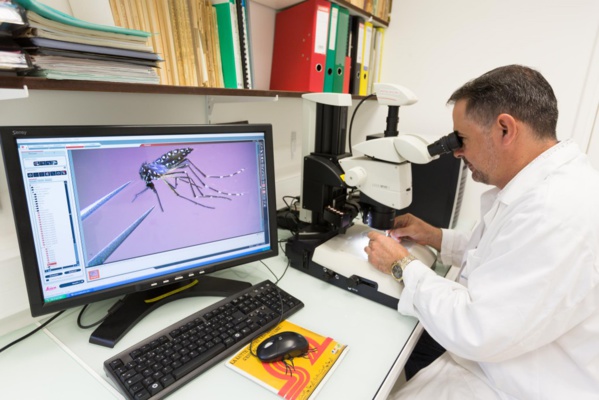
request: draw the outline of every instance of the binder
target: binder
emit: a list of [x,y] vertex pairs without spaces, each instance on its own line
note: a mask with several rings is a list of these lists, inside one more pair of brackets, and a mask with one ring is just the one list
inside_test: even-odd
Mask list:
[[332,2],[331,5],[329,20],[327,43],[326,57],[325,72],[323,90],[325,92],[333,92],[333,83],[336,71],[336,67],[337,35],[337,29],[340,6]]
[[284,90],[306,92],[322,92],[324,85],[324,72],[326,60],[327,34],[331,6],[327,0],[309,0],[281,11],[276,14],[272,65],[270,86],[270,90]]
[[364,35],[364,28],[365,20],[359,16],[352,16],[350,20],[351,27],[350,32],[350,41],[349,39],[350,48],[349,52],[351,60],[351,64],[349,82],[349,93],[356,95],[359,95],[360,81],[360,77],[362,65],[362,59]]
[[333,92],[338,93],[344,93],[344,80],[346,68],[345,65],[348,45],[349,25],[349,10],[340,6],[339,9],[339,14],[337,24],[336,51],[334,76],[333,83]]
[[372,48],[373,30],[373,24],[370,22],[364,22],[364,38],[362,46],[362,62],[360,71],[359,88],[359,95],[364,96],[368,95],[368,85],[370,70],[370,60]]
[[374,31],[374,39],[373,54],[371,58],[371,68],[369,86],[369,94],[374,92],[373,88],[374,83],[380,82],[381,68],[384,37],[385,29],[381,27],[376,27]]
[[343,81],[345,73],[345,58],[347,53],[349,21],[349,10],[332,2],[330,14],[328,36],[328,43],[326,57],[326,65],[323,91],[328,92],[343,93]]
[[248,10],[248,4],[249,0],[235,0],[240,49],[240,53],[242,68],[242,75],[243,87],[247,89],[253,89],[252,74],[253,76],[252,67],[252,63],[250,53],[249,25]]
[[242,69],[240,49],[235,0],[213,0],[212,3],[216,11],[218,35],[224,84],[224,88],[243,89],[243,84]]
[[350,56],[346,56],[345,59],[345,69],[343,78],[343,82],[342,93],[350,93],[350,82],[351,70],[352,60]]

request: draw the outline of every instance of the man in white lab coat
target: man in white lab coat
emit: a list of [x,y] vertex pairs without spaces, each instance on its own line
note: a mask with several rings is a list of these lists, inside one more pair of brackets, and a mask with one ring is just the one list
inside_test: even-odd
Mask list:
[[[452,95],[454,129],[462,142],[462,147],[454,151],[454,156],[462,158],[471,171],[474,180],[495,186],[481,197],[481,220],[471,235],[435,228],[411,215],[398,217],[390,238],[374,232],[369,234],[371,241],[365,250],[371,263],[379,270],[392,274],[405,285],[398,307],[399,313],[416,316],[429,334],[448,351],[389,397],[396,399],[599,399],[599,175],[573,141],[558,141],[556,136],[557,102],[549,84],[538,72],[522,66],[512,65],[495,69],[465,84]],[[437,248],[444,263],[461,267],[458,283],[441,278],[419,261],[413,260],[400,242],[403,237]]]

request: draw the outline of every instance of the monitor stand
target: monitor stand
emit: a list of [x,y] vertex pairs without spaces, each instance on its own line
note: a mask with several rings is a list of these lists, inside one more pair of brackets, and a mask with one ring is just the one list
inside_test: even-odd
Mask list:
[[142,292],[138,292],[126,295],[120,302],[120,307],[106,318],[98,328],[90,336],[90,343],[112,348],[131,328],[150,312],[164,304],[179,299],[196,296],[220,296],[227,297],[251,286],[251,283],[221,278],[205,276],[195,280],[183,281]]

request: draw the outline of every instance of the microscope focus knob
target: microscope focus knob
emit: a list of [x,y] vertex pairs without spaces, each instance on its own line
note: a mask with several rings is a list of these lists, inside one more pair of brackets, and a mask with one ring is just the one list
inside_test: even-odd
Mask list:
[[357,187],[365,182],[367,177],[367,171],[362,167],[358,166],[353,168],[346,172],[345,176],[345,180],[348,185],[353,187]]

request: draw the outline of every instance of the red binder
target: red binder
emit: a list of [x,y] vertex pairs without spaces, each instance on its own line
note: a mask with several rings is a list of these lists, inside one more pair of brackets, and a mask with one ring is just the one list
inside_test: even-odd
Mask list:
[[351,93],[349,92],[350,86],[350,81],[352,62],[351,57],[347,56],[345,58],[345,69],[343,79],[343,88],[342,93]]
[[325,0],[309,0],[276,13],[275,32],[270,86],[270,90],[284,90],[306,92],[323,92],[326,57],[326,50],[330,9],[330,3]]

